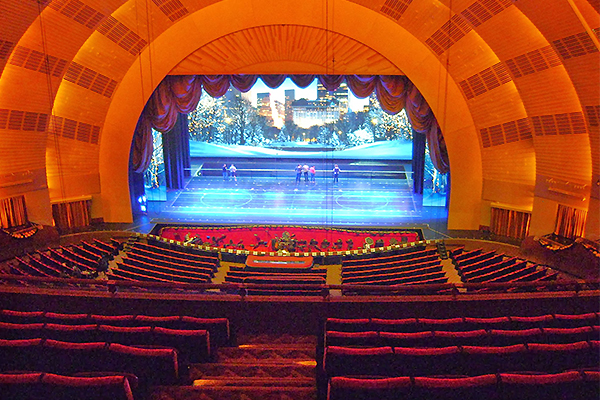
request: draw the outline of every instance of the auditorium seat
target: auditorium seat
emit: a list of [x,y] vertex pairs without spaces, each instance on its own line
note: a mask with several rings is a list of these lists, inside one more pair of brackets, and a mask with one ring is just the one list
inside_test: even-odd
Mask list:
[[395,376],[426,376],[446,374],[450,373],[457,374],[462,374],[465,368],[462,362],[461,352],[458,346],[448,346],[450,347],[432,348],[393,347],[393,351],[394,355],[392,359],[391,369]]
[[351,332],[337,331],[325,331],[325,346],[340,346],[344,347],[349,346],[370,346],[375,347],[382,343],[386,346],[392,346],[392,344],[387,343],[374,331]]
[[599,395],[600,382],[596,381],[585,380],[581,372],[575,371],[569,371],[551,374],[500,373],[500,389],[503,399],[520,400],[542,399],[545,400],[562,400],[566,399],[583,400],[597,399]]
[[337,376],[360,375],[382,375],[395,374],[389,369],[395,356],[391,347],[375,347],[359,348],[335,346],[329,346],[325,349],[323,361],[323,368],[327,377]]
[[382,377],[369,377],[360,378],[340,376],[335,376],[330,379],[328,385],[327,400],[394,400],[404,398],[409,399],[412,385],[410,377],[394,377],[390,378]]
[[470,377],[462,376],[426,377],[415,377],[413,389],[409,398],[412,400],[478,400],[487,399],[492,400],[497,397],[497,377],[492,374],[491,374]]

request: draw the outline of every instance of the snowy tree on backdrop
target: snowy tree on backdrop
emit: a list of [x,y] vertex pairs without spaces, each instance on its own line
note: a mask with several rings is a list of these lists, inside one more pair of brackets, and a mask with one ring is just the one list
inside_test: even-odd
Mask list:
[[224,143],[225,139],[224,135],[227,127],[225,110],[223,98],[214,98],[203,91],[199,104],[195,110],[188,114],[188,122],[190,138],[196,141],[201,141],[213,143]]

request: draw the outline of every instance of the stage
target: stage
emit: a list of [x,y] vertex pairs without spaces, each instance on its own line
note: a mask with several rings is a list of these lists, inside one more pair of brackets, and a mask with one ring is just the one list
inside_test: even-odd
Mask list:
[[[412,194],[412,145],[409,140],[372,143],[340,151],[309,151],[311,146],[295,151],[289,151],[243,146],[230,146],[199,142],[190,142],[191,161],[190,178],[186,178],[183,189],[166,191],[162,185],[156,192],[146,187],[148,200],[147,215],[142,218],[144,224],[194,224],[209,225],[254,224],[373,227],[404,228],[417,227],[445,231],[447,224],[446,195],[426,191],[424,195]],[[297,183],[295,169],[298,164],[316,166],[315,182],[305,181],[304,174]],[[233,163],[237,169],[237,180],[230,177],[223,178],[222,166],[229,168]],[[333,182],[332,170],[337,163],[341,170],[338,183]],[[441,238],[438,234],[427,238]]]
[[330,172],[318,173],[314,182],[305,182],[304,177],[296,184],[294,170],[272,176],[265,174],[252,174],[243,169],[238,169],[237,180],[230,178],[224,180],[222,176],[195,175],[187,181],[184,189],[169,191],[165,202],[148,202],[148,216],[156,223],[244,224],[280,224],[289,225],[409,227],[435,224],[445,229],[447,210],[443,207],[423,207],[423,196],[413,194],[410,185],[409,174],[399,173],[400,178],[380,178],[367,174],[341,174],[338,183],[334,183]]

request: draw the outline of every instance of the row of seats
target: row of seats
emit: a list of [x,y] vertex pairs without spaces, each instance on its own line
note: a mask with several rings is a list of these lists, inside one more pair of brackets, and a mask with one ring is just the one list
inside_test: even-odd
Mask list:
[[235,283],[267,285],[277,285],[277,288],[256,288],[250,287],[246,289],[247,293],[253,295],[280,295],[319,296],[321,293],[321,289],[317,287],[313,288],[302,288],[301,285],[326,285],[327,269],[317,266],[297,268],[280,267],[273,263],[273,266],[263,266],[256,268],[245,266],[231,266],[224,279],[224,283]]
[[0,392],[4,400],[42,399],[63,400],[83,399],[90,400],[134,400],[132,388],[137,387],[137,377],[131,374],[111,374],[103,376],[67,376],[48,373],[34,372],[26,373],[0,373]]
[[[343,263],[351,263],[356,262],[357,264],[366,263],[370,260],[374,260],[373,262],[381,258],[382,254],[377,252],[365,252],[367,253],[353,254],[344,258]],[[404,256],[419,252],[426,250],[425,245],[418,245],[414,246],[411,246],[398,249],[395,249],[385,253],[386,256]]]
[[177,330],[160,327],[145,326],[137,327],[123,327],[107,325],[67,325],[46,323],[16,324],[4,322],[0,322],[0,338],[9,340],[22,339],[34,339],[39,338],[78,343],[93,342],[102,342],[117,343],[125,345],[147,345],[171,347],[176,348],[181,355],[182,361],[195,363],[208,361],[211,355],[210,338],[207,330]]
[[140,386],[145,387],[152,385],[169,385],[179,383],[179,367],[177,350],[169,348],[129,346],[115,343],[98,342],[76,343],[37,338],[35,339],[9,340],[0,339],[0,371],[36,371],[67,375],[85,372],[121,371],[133,374],[139,378]]
[[23,311],[3,309],[0,312],[0,321],[17,324],[29,324],[33,323],[42,324],[75,325],[107,325],[125,327],[159,327],[177,330],[205,330],[209,332],[211,344],[218,346],[230,345],[230,327],[228,318],[203,318],[181,315],[161,316],[139,315],[109,315],[80,313],[73,314],[39,311]]
[[191,258],[180,257],[178,253],[173,254],[173,252],[164,250],[164,249],[141,243],[138,242],[133,244],[128,250],[127,253],[128,257],[136,256],[135,258],[149,262],[163,265],[176,267],[182,265],[187,266],[189,270],[196,270],[206,272],[206,270],[216,272],[218,265],[218,259],[215,257],[194,256]]
[[192,263],[182,259],[178,260],[172,259],[168,261],[141,254],[137,252],[132,251],[127,253],[127,257],[123,259],[125,263],[129,261],[135,262],[140,266],[153,265],[158,269],[162,268],[165,270],[178,272],[188,274],[197,274],[203,277],[213,277],[215,272],[212,265],[200,265]]
[[123,263],[117,263],[119,269],[112,269],[110,273],[114,276],[119,276],[118,272],[128,273],[132,279],[148,281],[163,281],[185,283],[205,283],[210,282],[212,272],[202,274],[191,272],[187,272],[183,270],[175,270],[171,268],[162,266],[149,264],[138,260],[125,258]]
[[590,371],[571,371],[554,374],[534,373],[507,373],[482,375],[470,377],[451,376],[443,377],[410,377],[406,376],[389,378],[375,377],[368,378],[350,377],[333,377],[328,383],[327,400],[395,400],[399,399],[414,400],[529,400],[535,399],[552,400],[584,400],[597,399],[600,394],[600,372]]
[[463,346],[467,345],[480,346],[503,346],[524,343],[568,343],[580,341],[594,340],[600,337],[600,326],[584,326],[571,328],[537,328],[518,330],[500,330],[496,329],[486,330],[482,329],[467,331],[439,331],[406,332],[367,331],[359,332],[325,331],[325,346],[371,346],[430,347]]
[[469,251],[459,251],[452,254],[453,261],[461,277],[464,282],[480,283],[503,282],[536,281],[540,281],[555,280],[558,276],[558,272],[554,271],[547,267],[530,263],[524,260],[513,257],[509,257],[499,254],[494,251],[484,251],[482,248]]
[[158,240],[148,239],[148,243],[138,242],[133,243],[129,251],[136,249],[141,249],[153,253],[153,256],[160,259],[183,259],[201,264],[206,264],[212,266],[215,272],[218,270],[219,264],[219,258],[213,253],[203,251],[190,247],[183,247]]
[[437,330],[442,331],[468,331],[482,329],[486,330],[495,329],[511,330],[537,328],[565,328],[600,325],[600,313],[592,312],[580,314],[549,314],[529,316],[473,317],[437,318],[409,318],[397,319],[375,318],[327,318],[324,323],[325,331],[343,331],[350,332],[373,331],[380,332],[384,331],[393,332],[417,332]]
[[323,360],[323,371],[327,377],[340,376],[378,375],[385,376],[427,376],[457,374],[471,376],[516,371],[541,371],[549,373],[557,373],[572,369],[585,368],[597,368],[599,360],[600,341],[595,340],[558,344],[532,343],[505,346],[456,346],[423,348],[411,347],[394,347],[388,346],[359,348],[355,347],[329,346],[325,348]]
[[368,271],[379,268],[417,264],[429,261],[439,260],[439,256],[436,249],[429,250],[423,250],[391,255],[387,255],[387,253],[374,253],[378,255],[366,259],[358,258],[344,259],[342,262],[342,269],[343,273],[351,272]]
[[369,273],[358,276],[342,276],[342,284],[369,285],[387,285],[411,283],[418,282],[425,279],[439,278],[445,276],[439,260],[428,264],[419,264],[413,265],[408,268],[398,271],[380,270],[376,270]]

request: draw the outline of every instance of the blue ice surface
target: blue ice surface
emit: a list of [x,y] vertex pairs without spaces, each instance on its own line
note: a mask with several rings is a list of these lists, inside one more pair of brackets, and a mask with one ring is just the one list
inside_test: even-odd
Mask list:
[[293,144],[299,149],[296,151],[274,149],[270,148],[246,146],[218,144],[194,141],[190,141],[190,155],[194,158],[286,158],[300,159],[302,158],[311,159],[340,159],[363,160],[412,160],[412,141],[399,140],[397,141],[387,141],[371,143],[366,144],[342,150],[322,151],[310,151],[311,145],[297,142]]

